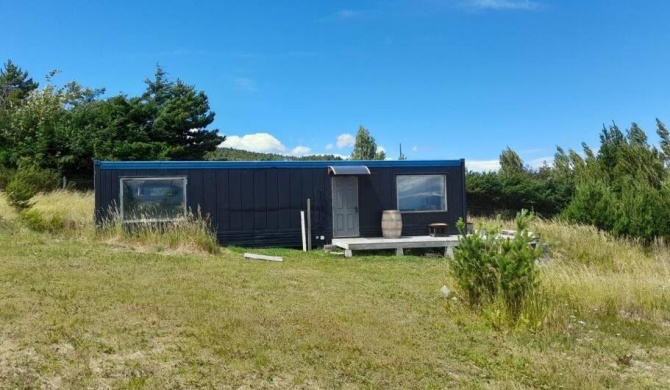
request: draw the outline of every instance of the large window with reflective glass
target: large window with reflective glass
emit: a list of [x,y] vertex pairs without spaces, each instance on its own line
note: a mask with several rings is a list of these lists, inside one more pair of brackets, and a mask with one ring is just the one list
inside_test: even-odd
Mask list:
[[446,211],[447,207],[446,200],[446,175],[398,175],[396,178],[397,199],[398,211],[407,212]]
[[121,189],[120,193],[121,213],[122,222],[159,221],[169,221],[183,218],[186,214],[186,177],[163,177],[159,178],[120,178]]

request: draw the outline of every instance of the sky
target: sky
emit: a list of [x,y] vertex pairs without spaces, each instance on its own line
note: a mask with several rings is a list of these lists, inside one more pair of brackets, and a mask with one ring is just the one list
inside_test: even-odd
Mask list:
[[403,152],[411,160],[465,159],[469,170],[496,170],[499,153],[510,146],[530,167],[552,162],[557,146],[580,151],[582,141],[597,150],[602,126],[615,122],[623,129],[635,121],[646,131],[651,142],[655,142],[655,118],[670,122],[670,30],[667,26],[670,4],[668,0],[329,0],[235,0],[97,0],[0,0],[4,34],[0,41],[0,61],[12,60],[40,83],[51,69],[61,71],[53,82],[62,84],[74,80],[88,87],[105,87],[107,98],[122,93],[133,97],[142,94],[158,63],[172,79],[180,79],[206,93],[217,120],[209,127],[228,137],[223,145],[257,151],[297,155],[314,154],[350,155],[358,126],[365,126],[389,158],[398,158],[400,144]]

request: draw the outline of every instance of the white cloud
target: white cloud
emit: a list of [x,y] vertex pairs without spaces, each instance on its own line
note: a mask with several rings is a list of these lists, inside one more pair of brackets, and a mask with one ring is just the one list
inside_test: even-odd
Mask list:
[[219,146],[246,150],[255,152],[268,153],[276,153],[281,154],[286,152],[286,147],[275,137],[268,133],[257,133],[253,134],[248,134],[241,137],[236,135],[228,136],[224,142]]
[[537,9],[540,5],[538,2],[529,0],[468,0],[468,6],[474,8],[480,9],[509,10],[533,10]]
[[411,149],[411,151],[416,153],[416,152],[420,151],[419,150],[418,146],[413,146]]
[[331,150],[335,147],[334,146],[331,142],[331,144],[327,144],[325,148],[327,150]]
[[241,77],[237,77],[233,79],[233,84],[236,90],[246,92],[253,92],[257,90],[256,83],[254,80],[247,78]]
[[[466,159],[465,161],[467,169],[473,171],[479,172],[483,172],[498,171],[500,168],[499,159],[491,160],[470,160]],[[534,159],[527,162],[524,162],[524,166],[528,166],[532,169],[538,169],[544,165],[545,163],[550,166],[553,166],[553,156],[547,156]]]
[[297,146],[291,150],[290,155],[297,156],[303,156],[308,154],[312,151],[311,150],[309,147],[303,146]]
[[383,152],[386,153],[386,149],[382,146],[378,146],[376,150],[377,153]]
[[220,147],[226,147],[262,153],[271,153],[296,156],[303,156],[311,153],[311,148],[303,145],[298,145],[290,150],[275,137],[268,133],[255,133],[241,136],[233,135],[227,137]]
[[496,171],[500,169],[499,161],[498,159],[492,160],[469,160],[465,160],[467,170],[481,172]]
[[337,138],[337,147],[341,149],[347,147],[353,147],[355,143],[355,138],[353,135],[346,133],[342,134],[340,134]]

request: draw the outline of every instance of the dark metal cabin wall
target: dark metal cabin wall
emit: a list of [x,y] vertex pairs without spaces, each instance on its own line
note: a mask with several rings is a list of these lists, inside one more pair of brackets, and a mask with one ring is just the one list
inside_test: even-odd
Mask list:
[[381,237],[381,219],[383,210],[397,209],[396,175],[424,175],[437,174],[446,176],[447,211],[425,212],[402,212],[402,218],[403,226],[401,235],[412,236],[428,234],[427,224],[438,222],[449,223],[449,234],[457,234],[456,223],[460,217],[466,220],[466,216],[463,167],[459,166],[414,167],[371,168],[371,176],[359,176],[359,186],[360,232],[362,237]]
[[[302,245],[300,211],[307,208],[307,199],[311,200],[312,231],[314,236],[325,233],[327,220],[326,205],[331,203],[326,191],[329,186],[327,174],[320,169],[302,168],[291,169],[279,168],[262,168],[264,169],[218,170],[220,177],[217,188],[220,192],[218,205],[217,224],[217,237],[220,243],[248,246],[283,246],[298,247]],[[315,237],[312,242],[320,243]]]
[[275,246],[298,247],[302,245],[300,211],[306,209],[306,200],[311,198],[313,243],[322,245],[326,241],[316,240],[317,235],[329,236],[332,229],[328,228],[330,221],[330,187],[329,178],[324,169],[281,169],[201,169],[179,170],[164,169],[160,170],[96,170],[96,221],[100,223],[110,216],[110,206],[119,205],[119,179],[123,177],[160,177],[183,176],[187,178],[187,205],[190,210],[210,220],[217,233],[217,239],[221,244],[246,246]]
[[[116,163],[104,169],[97,164],[95,168],[95,219],[99,224],[107,217],[110,206],[119,205],[119,179],[123,177],[159,177],[184,176],[188,179],[187,192],[187,207],[210,220],[216,229],[218,242],[227,245],[301,247],[300,210],[305,210],[307,198],[311,199],[312,240],[314,247],[328,243],[332,238],[332,199],[331,178],[328,174],[328,162],[306,166],[299,164],[280,164],[276,167],[257,166],[253,163],[236,164],[230,169],[228,165],[149,163]],[[456,233],[455,224],[459,217],[465,218],[464,162],[461,160],[427,166],[413,165],[405,166],[396,162],[369,162],[371,174],[358,176],[359,221],[361,237],[381,237],[381,216],[383,210],[397,208],[396,176],[412,174],[446,174],[448,212],[433,212],[403,213],[403,235],[427,235],[427,224],[435,222],[449,223],[451,233]],[[185,169],[169,169],[176,164]]]

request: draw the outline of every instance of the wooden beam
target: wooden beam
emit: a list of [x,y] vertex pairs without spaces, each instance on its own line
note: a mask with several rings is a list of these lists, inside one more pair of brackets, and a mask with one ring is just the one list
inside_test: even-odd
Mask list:
[[271,256],[258,254],[248,253],[244,253],[244,258],[260,260],[272,261],[277,262],[283,262],[283,258],[278,256]]

